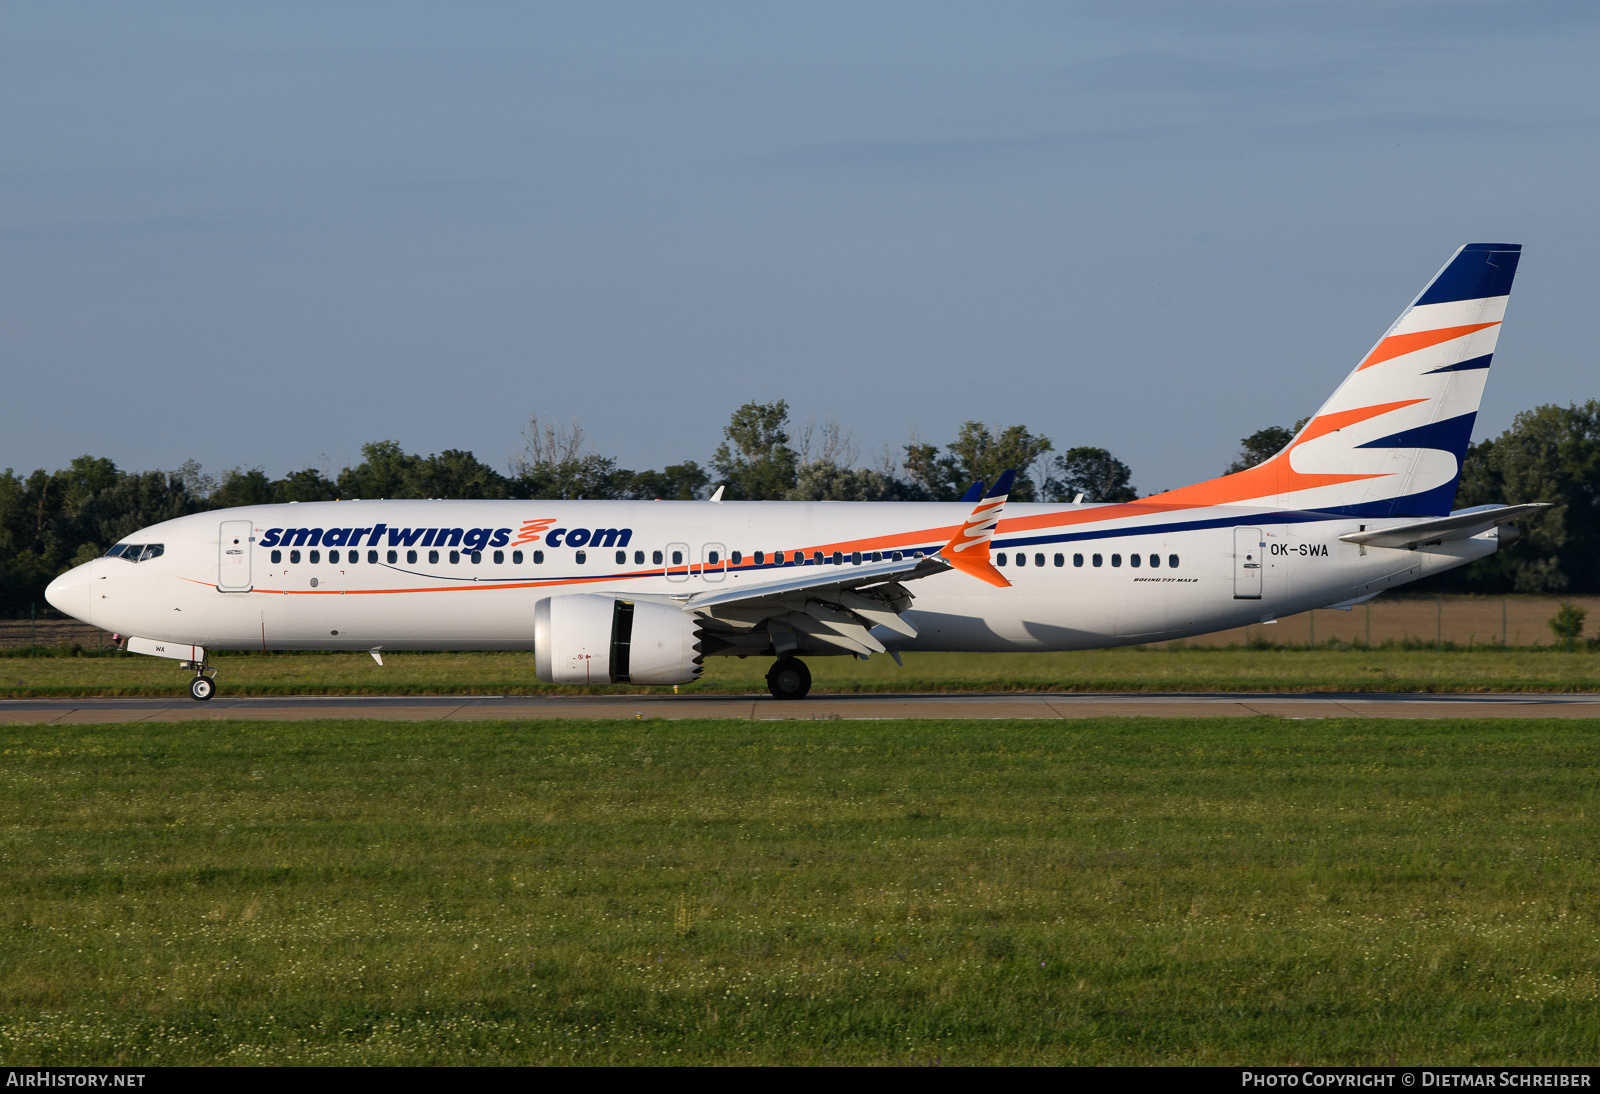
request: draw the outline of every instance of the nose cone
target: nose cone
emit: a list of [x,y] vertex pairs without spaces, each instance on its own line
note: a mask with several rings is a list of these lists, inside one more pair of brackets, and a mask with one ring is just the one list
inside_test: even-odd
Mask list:
[[79,566],[56,578],[46,589],[45,596],[50,605],[65,614],[86,622],[90,610],[91,596],[89,584],[88,566]]

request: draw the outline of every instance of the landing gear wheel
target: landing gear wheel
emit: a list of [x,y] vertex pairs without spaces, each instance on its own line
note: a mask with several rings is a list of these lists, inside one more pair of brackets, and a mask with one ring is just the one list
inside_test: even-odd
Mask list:
[[192,698],[198,701],[209,700],[215,693],[216,687],[212,678],[204,676],[196,676],[190,681],[189,690]]
[[792,657],[785,657],[779,659],[769,671],[766,678],[770,693],[776,698],[782,700],[796,700],[804,698],[809,692],[811,685],[811,675],[806,665],[801,661]]

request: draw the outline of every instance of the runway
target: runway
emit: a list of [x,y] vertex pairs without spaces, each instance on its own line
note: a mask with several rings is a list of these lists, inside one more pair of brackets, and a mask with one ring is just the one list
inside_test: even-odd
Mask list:
[[909,718],[1032,719],[1145,716],[1161,717],[1272,716],[1293,719],[1348,717],[1385,718],[1600,718],[1600,695],[1570,694],[1164,693],[1160,694],[963,693],[921,694],[818,695],[795,703],[748,695],[468,696],[373,697],[369,696],[221,697],[206,702],[159,698],[75,698],[0,700],[0,724],[37,724],[344,719],[475,721],[479,720],[596,719],[876,720]]

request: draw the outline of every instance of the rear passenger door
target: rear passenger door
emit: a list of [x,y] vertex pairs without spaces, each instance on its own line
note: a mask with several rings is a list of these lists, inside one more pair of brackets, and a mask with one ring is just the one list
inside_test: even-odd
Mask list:
[[1260,528],[1235,528],[1234,573],[1235,599],[1260,599],[1262,595],[1263,552],[1266,546]]

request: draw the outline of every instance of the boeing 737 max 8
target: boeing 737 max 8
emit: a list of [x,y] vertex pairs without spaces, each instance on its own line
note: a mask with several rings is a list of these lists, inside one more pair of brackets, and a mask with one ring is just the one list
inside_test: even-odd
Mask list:
[[1503,525],[1537,506],[1502,506],[1450,512],[1520,253],[1520,245],[1474,244],[1459,249],[1282,452],[1250,469],[1127,503],[1005,504],[1012,474],[962,503],[499,501],[354,501],[258,506],[192,515],[146,528],[51,583],[47,600],[66,614],[126,637],[126,649],[183,661],[196,700],[215,692],[207,649],[383,651],[533,649],[539,679],[568,684],[674,684],[695,680],[706,656],[773,656],[768,686],[779,698],[805,696],[811,677],[799,655],[893,655],[903,651],[1028,651],[1073,650],[1178,639],[1321,607],[1355,605],[1393,587],[1485,557],[1516,533]]

